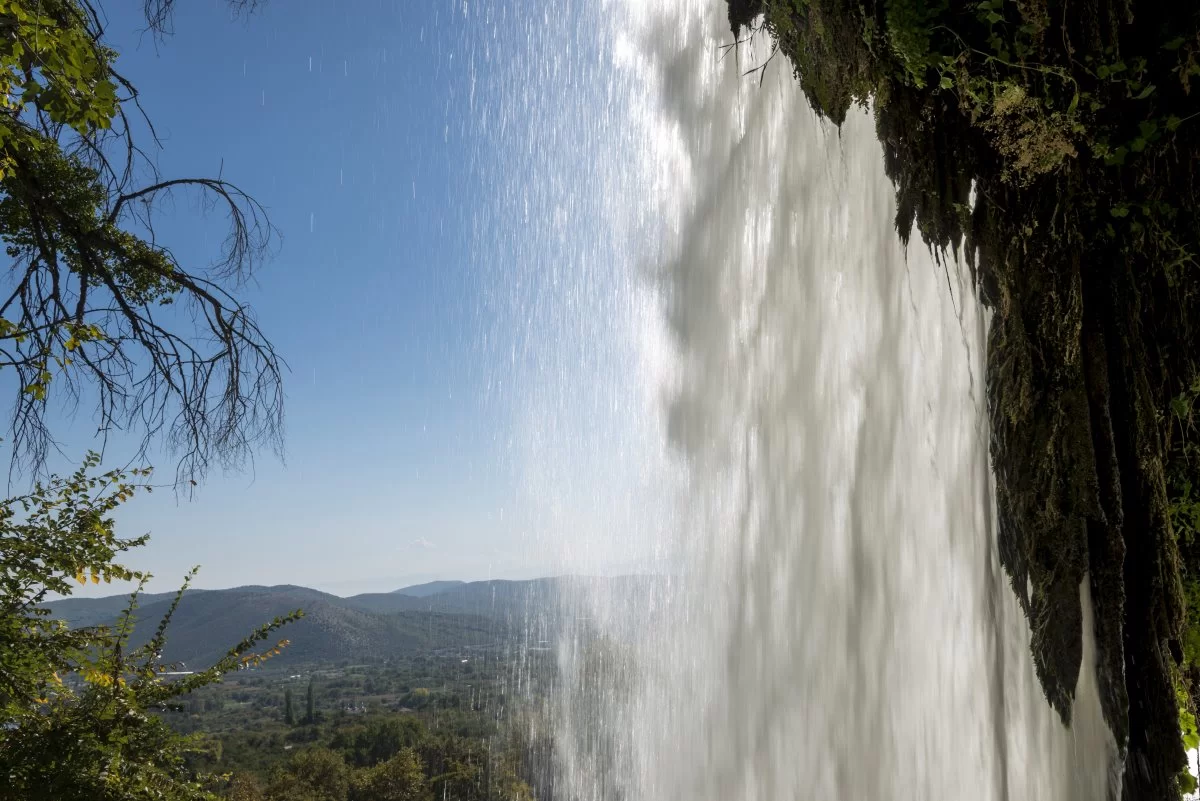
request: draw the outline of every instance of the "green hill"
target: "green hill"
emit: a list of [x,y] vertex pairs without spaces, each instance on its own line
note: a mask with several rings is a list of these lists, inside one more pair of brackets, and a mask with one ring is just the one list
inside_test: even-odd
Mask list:
[[[609,620],[642,621],[662,605],[659,599],[666,584],[662,577],[632,576],[613,578],[559,577],[517,581],[439,582],[447,588],[420,596],[399,592],[363,594],[346,598],[299,586],[248,586],[218,590],[193,590],[185,593],[169,629],[164,661],[185,663],[186,669],[207,667],[261,624],[301,608],[305,617],[282,631],[291,644],[279,658],[283,663],[319,662],[376,657],[388,657],[428,650],[484,646],[506,641],[510,635],[541,640],[552,639],[564,624],[590,620],[597,608],[606,608]],[[113,623],[129,601],[127,594],[102,598],[70,598],[47,603],[54,616],[75,627]],[[135,644],[149,636],[170,606],[174,593],[142,595],[136,617]],[[596,598],[608,599],[606,603],[594,604]]]
[[443,580],[441,581],[433,581],[409,586],[395,590],[392,593],[417,597],[424,597],[442,592],[464,584],[465,582],[458,580],[447,581]]
[[[279,658],[280,663],[322,662],[369,657],[387,657],[439,648],[488,645],[503,639],[503,628],[497,621],[478,616],[423,610],[398,610],[388,615],[353,607],[344,599],[304,587],[280,586],[187,592],[181,602],[170,625],[163,660],[191,670],[209,666],[259,625],[300,608],[306,616],[281,632],[291,643]],[[99,599],[69,599],[49,604],[53,614],[75,627],[113,622],[129,600],[126,595]],[[147,595],[136,613],[135,644],[149,637],[169,607],[172,595]]]

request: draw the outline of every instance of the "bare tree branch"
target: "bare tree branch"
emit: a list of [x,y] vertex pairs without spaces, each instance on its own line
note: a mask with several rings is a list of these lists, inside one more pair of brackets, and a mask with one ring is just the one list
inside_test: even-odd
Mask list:
[[[224,178],[163,178],[134,135],[142,130],[155,150],[162,146],[133,83],[110,69],[119,101],[112,127],[81,129],[55,123],[38,108],[24,108],[5,116],[4,124],[25,136],[57,145],[52,154],[36,148],[19,153],[0,190],[0,232],[11,260],[7,286],[0,285],[0,368],[16,375],[16,397],[11,418],[12,470],[39,471],[56,443],[45,422],[50,393],[73,409],[83,400],[94,405],[98,436],[118,431],[136,435],[142,454],[159,438],[165,439],[179,457],[178,480],[201,479],[214,463],[227,467],[241,466],[262,445],[282,451],[284,363],[262,331],[251,310],[231,293],[245,285],[278,238],[261,203]],[[193,192],[206,209],[224,213],[229,231],[216,259],[207,264],[184,263],[156,238],[154,212],[170,195]],[[143,0],[147,23],[157,35],[168,35],[174,0]],[[88,32],[100,53],[103,12],[86,0],[69,10]],[[235,13],[252,13],[261,0],[230,0]]]
[[[175,0],[143,0],[143,12],[150,30],[157,36],[161,37],[173,34],[173,15]],[[225,0],[235,16],[252,13],[265,4],[265,0]]]

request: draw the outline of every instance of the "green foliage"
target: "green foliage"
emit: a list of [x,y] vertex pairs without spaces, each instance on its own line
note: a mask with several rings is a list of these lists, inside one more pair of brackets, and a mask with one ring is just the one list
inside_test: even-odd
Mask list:
[[1184,669],[1191,672],[1200,667],[1200,582],[1195,575],[1194,563],[1185,565],[1185,574],[1183,580],[1186,606],[1187,610],[1187,626],[1185,630],[1183,639]]
[[[132,306],[169,303],[183,287],[173,277],[176,269],[167,252],[120,228],[107,208],[108,195],[98,170],[86,164],[80,155],[66,154],[49,142],[43,142],[12,159],[19,167],[0,182],[0,228],[8,245],[6,254],[17,262],[34,264],[44,269],[65,269],[84,279],[90,290],[111,289]],[[54,265],[43,263],[49,256],[58,262]],[[73,352],[63,340],[63,353]]]
[[[849,100],[887,102],[896,82],[921,90],[952,92],[972,122],[988,133],[997,152],[1005,158],[1007,179],[1020,183],[1057,170],[1083,151],[1113,166],[1163,143],[1195,114],[1181,116],[1156,107],[1161,82],[1172,73],[1187,92],[1191,78],[1200,75],[1200,59],[1186,38],[1178,37],[1164,43],[1158,62],[1143,57],[1124,62],[1111,47],[1105,53],[1052,64],[1044,38],[1051,21],[1045,0],[982,0],[966,3],[884,0],[843,3],[832,0],[777,0],[766,4],[767,27],[796,65],[798,77],[816,108],[840,124]],[[1118,99],[1136,102],[1143,117],[1124,116],[1115,124],[1096,125],[1104,109]],[[852,28],[859,30],[859,42],[849,35]]]
[[[98,128],[109,128],[118,111],[117,86],[111,70],[114,53],[98,43],[86,25],[86,8],[71,0],[0,0],[0,25],[5,33],[0,39],[0,104],[9,111],[30,107],[43,111],[52,122],[68,126],[82,135]],[[4,175],[21,148],[30,146],[32,132],[4,113],[0,128],[0,178]]]
[[331,748],[340,751],[351,765],[358,767],[368,767],[386,760],[403,749],[417,746],[427,735],[423,724],[414,717],[405,716],[372,719],[364,726],[341,730],[332,739]]
[[30,492],[0,503],[0,724],[0,775],[7,777],[0,798],[84,801],[212,798],[205,777],[194,775],[187,767],[188,755],[208,747],[201,739],[178,736],[157,714],[171,709],[185,694],[220,681],[222,676],[277,654],[286,640],[260,654],[252,649],[300,613],[276,619],[251,634],[209,669],[173,680],[160,660],[170,620],[195,571],[190,574],[152,636],[141,645],[131,645],[138,591],[114,626],[70,630],[40,606],[50,593],[70,595],[73,583],[137,579],[143,583],[146,577],[115,562],[119,555],[146,542],[146,537],[125,540],[115,537],[113,513],[118,506],[151,486],[131,481],[149,477],[148,469],[95,473],[99,458],[90,453],[79,471],[66,478],[53,477]]
[[296,720],[293,703],[293,697],[291,689],[289,688],[285,690],[285,723],[290,726],[295,725]]
[[902,78],[918,87],[925,87],[930,71],[941,62],[941,58],[932,49],[932,27],[934,22],[947,6],[947,0],[932,3],[925,0],[886,0],[885,5],[886,30],[889,44],[904,68]]
[[[202,689],[196,697],[206,700],[192,715],[172,715],[167,719],[178,731],[204,737],[207,743],[221,745],[188,760],[195,770],[233,775],[222,794],[232,798],[235,790],[246,799],[262,799],[270,787],[277,797],[311,798],[325,791],[310,788],[293,764],[301,750],[323,749],[336,755],[349,771],[349,801],[371,798],[364,791],[377,792],[386,775],[407,763],[410,780],[401,785],[419,790],[422,798],[454,798],[458,801],[529,801],[534,795],[530,780],[548,781],[552,747],[540,694],[555,684],[555,661],[522,664],[530,694],[510,700],[505,693],[513,667],[504,653],[482,655],[472,675],[466,676],[459,657],[435,650],[397,657],[380,656],[350,667],[325,661],[289,666],[272,663],[262,670],[240,672],[218,686]],[[319,677],[324,712],[316,724],[289,728],[281,719],[281,687],[296,686],[296,671]],[[405,700],[413,684],[437,685],[439,694],[457,699],[416,711]],[[416,756],[422,776],[419,784],[406,756],[386,769],[379,768],[404,752]]]
[[765,3],[765,27],[777,42],[778,48],[792,59],[796,76],[814,108],[837,124],[843,122],[850,107],[855,104],[866,104],[881,86],[872,55],[872,47],[890,47],[878,37],[878,28],[873,14],[857,14],[858,9],[852,6],[843,13],[827,0],[779,0]]
[[1186,695],[1181,693],[1180,700],[1181,704],[1180,709],[1180,724],[1185,748],[1189,750],[1194,750],[1200,747],[1200,732],[1198,732],[1195,717],[1186,705],[1187,699]]
[[251,774],[239,774],[231,779],[223,795],[227,801],[262,801],[265,795],[265,791],[260,781]]
[[[1196,372],[1190,383],[1171,399],[1168,421],[1168,458],[1166,468],[1169,518],[1182,555],[1181,574],[1186,612],[1183,645],[1182,675],[1176,679],[1176,692],[1179,705],[1180,725],[1185,749],[1196,749],[1200,744],[1195,715],[1195,683],[1200,677],[1200,535],[1200,428],[1196,417],[1200,411],[1200,372]],[[1196,779],[1186,771],[1180,774],[1182,792],[1195,792]]]
[[148,713],[138,695],[138,687],[90,686],[83,691],[69,695],[59,692],[43,706],[39,714],[22,716],[13,722],[19,727],[0,740],[0,765],[8,779],[8,788],[0,797],[128,801],[135,799],[210,799],[203,786],[203,778],[195,776],[185,767],[185,756],[189,750],[204,747],[200,741],[179,738],[161,718]]
[[47,612],[38,606],[49,594],[70,595],[73,583],[139,579],[143,576],[115,562],[121,553],[145,543],[146,537],[124,540],[116,538],[112,512],[140,487],[130,482],[130,475],[141,479],[149,475],[147,471],[115,472],[93,475],[100,458],[91,452],[77,473],[37,484],[30,493],[0,502],[0,713],[7,718],[36,709],[60,684],[60,674],[88,661],[87,654],[110,635],[103,630],[71,631],[58,622],[48,619]]
[[424,801],[431,796],[420,758],[412,748],[402,748],[390,758],[355,774],[350,795],[352,801]]
[[[1171,448],[1167,471],[1170,519],[1176,536],[1186,545],[1192,545],[1200,531],[1200,418],[1200,371],[1193,380],[1171,399],[1168,426]],[[1194,578],[1200,579],[1200,570]]]
[[[1182,681],[1176,680],[1176,699],[1179,706],[1179,725],[1182,736],[1184,748],[1190,751],[1200,748],[1200,730],[1198,730],[1192,703],[1192,695],[1185,687]],[[1196,777],[1191,774],[1189,770],[1185,769],[1179,773],[1177,779],[1181,793],[1186,794],[1194,793],[1198,789]]]
[[340,755],[320,746],[297,752],[282,766],[273,773],[265,796],[270,801],[347,801],[350,785],[350,770]]

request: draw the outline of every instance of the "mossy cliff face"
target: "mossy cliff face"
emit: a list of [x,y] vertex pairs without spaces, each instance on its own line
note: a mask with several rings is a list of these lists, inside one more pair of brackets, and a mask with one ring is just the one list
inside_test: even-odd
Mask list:
[[1103,711],[1123,751],[1125,799],[1174,799],[1188,786],[1183,743],[1195,743],[1191,688],[1200,685],[1200,627],[1189,623],[1186,597],[1200,598],[1200,438],[1193,419],[1200,414],[1200,204],[1200,7],[1156,0],[730,0],[730,23],[739,36],[767,34],[791,61],[806,96],[818,111],[840,125],[851,105],[873,99],[887,170],[897,187],[897,230],[906,241],[915,229],[939,253],[964,247],[983,300],[995,312],[988,347],[988,383],[1002,563],[1032,625],[1034,662],[1049,701],[1068,724],[1083,650],[1079,583],[1091,581]]

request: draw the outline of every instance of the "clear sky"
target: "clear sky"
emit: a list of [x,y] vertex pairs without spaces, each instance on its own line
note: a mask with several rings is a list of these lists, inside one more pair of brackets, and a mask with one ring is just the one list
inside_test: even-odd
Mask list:
[[[295,583],[347,594],[437,578],[528,577],[576,567],[629,568],[627,548],[611,543],[611,530],[635,540],[637,497],[656,490],[635,452],[648,437],[625,422],[641,381],[621,337],[647,313],[647,302],[618,274],[624,246],[612,243],[611,207],[623,196],[618,169],[597,189],[597,163],[630,144],[619,123],[620,88],[606,78],[605,43],[569,5],[556,5],[556,23],[546,27],[541,3],[273,1],[249,20],[232,20],[222,0],[178,2],[174,35],[159,44],[141,31],[140,2],[109,2],[109,39],[121,53],[119,69],[136,84],[164,142],[158,163],[165,176],[224,174],[263,202],[283,237],[277,252],[245,294],[288,364],[286,462],[262,453],[252,473],[212,476],[194,500],[179,502],[167,492],[140,498],[120,514],[125,536],[151,532],[152,544],[126,561],[156,573],[153,589],[169,589],[192,564],[204,565],[198,586]],[[218,228],[197,222],[198,206],[181,195],[163,220],[166,237],[183,260],[211,258]],[[69,448],[89,448],[87,415],[65,428]],[[173,473],[168,456],[153,456],[164,477]]]

